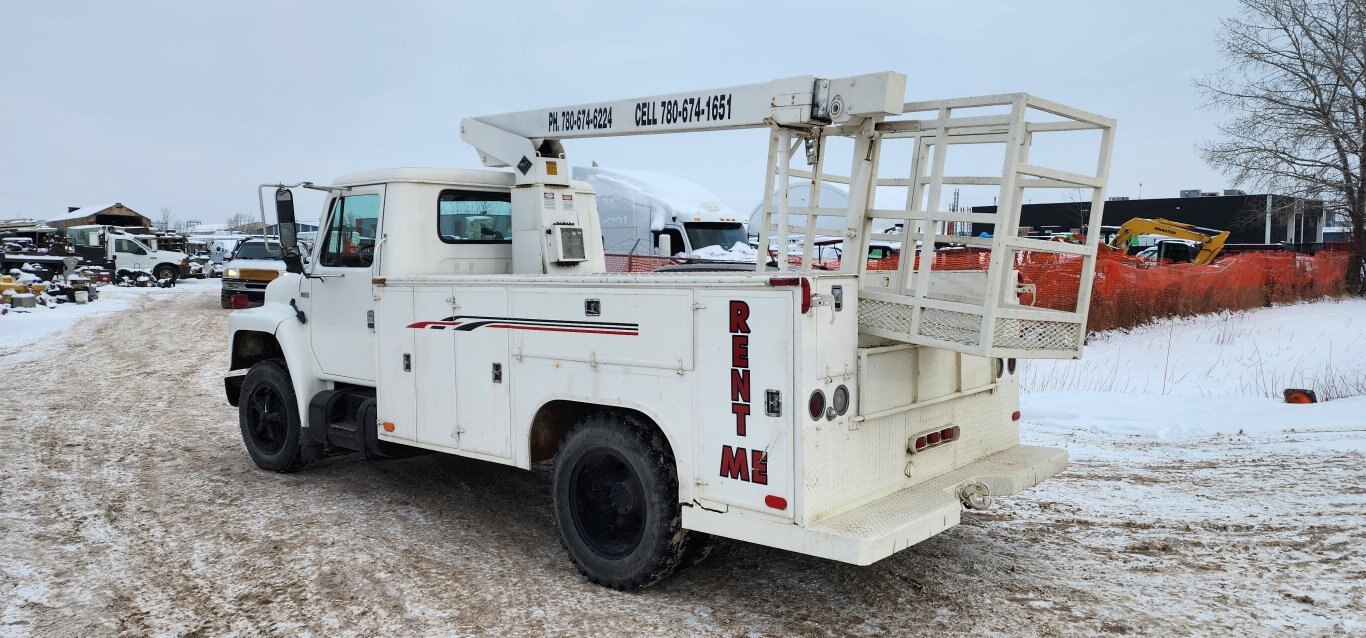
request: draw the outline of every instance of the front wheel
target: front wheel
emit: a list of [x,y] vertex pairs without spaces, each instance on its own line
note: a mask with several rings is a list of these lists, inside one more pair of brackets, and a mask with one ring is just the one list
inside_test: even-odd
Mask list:
[[580,572],[594,583],[620,590],[633,590],[661,581],[693,557],[690,549],[702,538],[681,528],[681,510],[674,458],[663,435],[649,425],[627,415],[597,414],[583,419],[572,428],[557,455],[553,475],[552,498],[562,543]]
[[288,370],[281,360],[266,360],[253,365],[243,380],[238,404],[240,426],[245,446],[254,463],[263,469],[279,472],[292,472],[303,465],[300,455],[300,443],[301,423],[297,401]]
[[178,269],[171,265],[167,264],[163,264],[156,267],[153,273],[155,279],[159,281],[168,279],[174,281],[178,275]]

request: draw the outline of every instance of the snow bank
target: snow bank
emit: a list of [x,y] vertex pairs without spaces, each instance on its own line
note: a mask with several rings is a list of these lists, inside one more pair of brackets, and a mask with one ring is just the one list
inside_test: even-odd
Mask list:
[[647,206],[650,210],[650,230],[659,231],[663,229],[669,218],[675,215],[693,217],[697,212],[706,211],[709,216],[723,216],[738,219],[738,215],[721,201],[716,195],[699,184],[674,176],[654,171],[611,169],[596,167],[573,167],[573,178],[587,182],[593,186],[598,199],[619,198],[633,202],[638,206]]
[[1039,360],[1026,361],[1021,384],[1026,391],[1069,390],[1152,393],[1165,395],[1279,397],[1283,388],[1304,387],[1319,390],[1330,379],[1366,379],[1366,299],[1348,299],[1288,305],[1242,312],[1172,319],[1126,332],[1112,331],[1092,336],[1079,361]]
[[1120,436],[1134,436],[1166,440],[1234,434],[1259,435],[1308,430],[1319,432],[1358,430],[1366,425],[1366,395],[1308,405],[1292,405],[1276,399],[1232,396],[1215,397],[1099,392],[1045,392],[1028,394],[1022,396],[1022,412],[1028,421],[1056,427],[1083,427],[1099,433]]
[[[1171,439],[1237,434],[1262,435],[1299,431],[1330,432],[1366,428],[1366,370],[1366,300],[1352,299],[1290,305],[1244,312],[1173,319],[1129,332],[1106,332],[1092,338],[1079,361],[1037,360],[1024,362],[1021,373],[1022,408],[1026,421],[1047,426],[1083,429],[1108,435]],[[1285,388],[1308,388],[1318,393],[1322,404],[1286,405],[1280,397]]]

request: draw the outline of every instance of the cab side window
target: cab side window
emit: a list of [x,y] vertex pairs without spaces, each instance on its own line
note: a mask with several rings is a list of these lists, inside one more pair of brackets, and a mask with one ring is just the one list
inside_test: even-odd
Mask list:
[[319,262],[321,266],[338,267],[370,267],[373,261],[378,229],[378,221],[380,209],[380,196],[376,194],[362,194],[342,197],[334,199]]
[[475,243],[511,243],[511,214],[510,193],[472,191],[447,189],[441,192],[438,199],[438,233],[443,242],[452,244]]

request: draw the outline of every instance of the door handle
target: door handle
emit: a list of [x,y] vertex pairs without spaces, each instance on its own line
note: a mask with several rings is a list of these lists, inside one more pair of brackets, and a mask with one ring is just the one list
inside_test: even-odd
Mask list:
[[308,275],[311,278],[321,279],[332,278],[344,277],[346,273],[332,272],[323,272],[321,273],[315,273]]

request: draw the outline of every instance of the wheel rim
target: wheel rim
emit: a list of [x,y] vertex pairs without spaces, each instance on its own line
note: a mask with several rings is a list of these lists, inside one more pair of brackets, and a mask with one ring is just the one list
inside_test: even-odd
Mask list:
[[643,485],[635,472],[620,454],[608,448],[593,448],[578,458],[573,469],[569,490],[571,515],[579,535],[594,552],[609,559],[620,559],[632,553],[639,544],[645,528],[646,516]]
[[263,384],[257,386],[249,396],[247,406],[247,423],[249,432],[260,451],[267,455],[275,454],[285,447],[288,417],[282,395],[273,387]]

